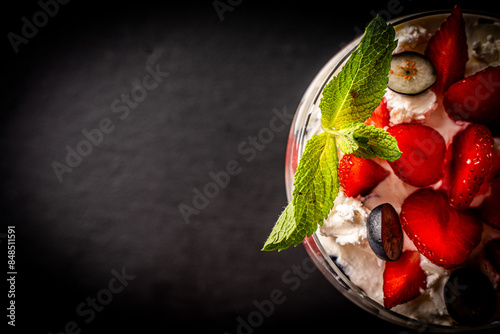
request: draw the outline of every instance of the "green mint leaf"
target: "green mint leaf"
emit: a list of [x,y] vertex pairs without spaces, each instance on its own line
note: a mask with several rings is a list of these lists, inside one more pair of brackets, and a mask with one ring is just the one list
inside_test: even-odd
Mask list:
[[297,245],[301,243],[304,238],[304,235],[300,233],[302,231],[297,228],[294,216],[294,207],[292,202],[290,202],[281,215],[264,245],[262,249],[264,251],[271,251],[276,250],[280,251],[289,247],[294,243]]
[[307,237],[311,235],[328,215],[333,206],[333,202],[339,191],[338,170],[338,158],[335,140],[333,136],[327,133],[323,133],[314,136],[307,142],[296,172],[294,181],[293,198],[278,220],[266,242],[262,250],[284,250],[293,244],[298,245]]
[[398,147],[396,139],[393,136],[383,129],[374,126],[358,123],[345,130],[347,131],[345,132],[352,131],[352,136],[357,144],[357,148],[351,152],[352,154],[358,157],[371,159],[376,157],[390,161],[398,160],[402,154]]
[[357,150],[360,146],[365,147],[368,140],[368,138],[360,138],[355,132],[361,123],[355,123],[345,127],[345,128],[334,131],[330,131],[329,133],[333,134],[340,149],[344,154],[350,154]]
[[294,182],[293,199],[280,216],[262,250],[282,250],[298,244],[311,235],[329,214],[339,190],[337,144],[344,153],[351,153],[357,156],[368,158],[377,157],[393,161],[401,156],[395,139],[382,129],[363,124],[371,115],[382,99],[387,85],[392,53],[397,44],[394,29],[377,16],[369,25],[360,43],[340,72],[325,86],[320,104],[322,115],[321,122],[325,132],[308,140],[296,172]]
[[293,204],[295,208],[294,213],[298,228],[303,228],[307,236],[310,236],[328,215],[333,206],[333,202],[339,191],[338,170],[338,158],[335,137],[325,132],[321,134],[313,136],[307,143],[297,169],[294,180],[293,199]]
[[320,104],[322,116],[321,120],[323,128],[341,129],[352,123],[363,122],[370,117],[373,111],[380,103],[387,87],[392,52],[397,45],[395,39],[395,32],[392,26],[387,24],[378,15],[368,26],[365,33],[356,49],[352,53],[349,59],[340,72],[325,86]]

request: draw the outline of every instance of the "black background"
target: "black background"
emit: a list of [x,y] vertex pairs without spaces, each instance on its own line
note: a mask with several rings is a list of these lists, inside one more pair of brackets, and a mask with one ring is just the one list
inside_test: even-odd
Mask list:
[[[452,8],[456,1],[420,1],[400,0],[399,13],[389,13],[387,1],[333,3],[323,1],[270,2],[245,0],[219,16],[211,1],[154,3],[149,1],[119,2],[72,1],[62,6],[16,54],[7,37],[9,31],[20,35],[24,17],[31,19],[40,8],[36,1],[15,3],[2,7],[4,55],[0,138],[2,206],[2,250],[6,255],[6,225],[16,225],[16,332],[62,333],[67,323],[74,321],[82,333],[200,331],[214,333],[237,333],[239,316],[244,319],[276,289],[282,290],[285,300],[252,331],[256,333],[330,330],[359,333],[374,330],[397,334],[406,331],[362,311],[337,292],[317,270],[301,278],[296,290],[281,277],[308,257],[302,246],[279,253],[267,253],[259,251],[286,201],[283,173],[289,124],[249,160],[237,148],[270,124],[274,110],[294,112],[307,86],[328,59],[362,30],[376,12],[395,14],[385,19],[427,10]],[[60,183],[51,165],[55,161],[65,163],[66,145],[75,148],[84,138],[82,131],[97,128],[103,118],[111,119],[115,127]],[[188,225],[177,207],[183,203],[192,206],[195,192],[213,181],[209,173],[223,171],[230,160],[238,161],[241,171],[197,214],[191,216]],[[170,74],[122,120],[111,110],[112,102],[142,83],[148,64]],[[91,320],[77,313],[77,306],[107,288],[115,270],[135,277]],[[459,1],[462,7],[499,14],[498,1]],[[6,286],[0,293],[4,312],[8,301]]]

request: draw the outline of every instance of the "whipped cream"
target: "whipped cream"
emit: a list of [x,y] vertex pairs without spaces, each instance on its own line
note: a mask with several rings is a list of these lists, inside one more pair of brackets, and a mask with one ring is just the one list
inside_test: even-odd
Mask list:
[[437,108],[437,98],[435,93],[430,90],[417,95],[405,95],[393,92],[392,90],[388,89],[385,95],[387,103],[387,107],[390,112],[390,125],[414,122],[423,123],[431,112]]
[[487,35],[485,44],[480,41],[475,41],[472,45],[473,53],[472,51],[473,56],[477,59],[485,62],[491,65],[493,63],[498,65],[499,57],[499,50],[497,44],[493,35]]
[[327,237],[319,233],[318,236],[326,252],[336,257],[336,262],[353,283],[367,294],[371,298],[381,304],[383,304],[383,273],[385,265],[384,261],[377,258],[373,253],[369,245],[367,240],[363,243],[359,245],[347,244],[341,245],[332,241],[332,237]]
[[398,41],[398,45],[395,51],[397,53],[410,50],[415,51],[419,49],[419,47],[424,47],[432,35],[427,29],[417,25],[406,24],[402,28],[397,30],[396,34],[396,38]]
[[341,245],[350,244],[359,244],[363,242],[367,239],[367,233],[366,222],[369,212],[369,210],[359,201],[353,198],[348,197],[341,191],[336,198],[334,202],[334,207],[331,211],[328,217],[320,228],[321,233],[327,236],[332,236],[336,238],[336,242]]
[[466,69],[465,76],[469,76],[490,66],[500,66],[500,32],[499,25],[484,25],[478,24],[473,32],[471,33],[469,45],[469,52],[471,55],[466,65]]

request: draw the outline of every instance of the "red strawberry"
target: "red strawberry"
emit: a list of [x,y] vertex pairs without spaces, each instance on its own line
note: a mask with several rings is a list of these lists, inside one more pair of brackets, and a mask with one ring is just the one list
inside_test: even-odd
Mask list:
[[383,128],[387,126],[389,126],[390,114],[390,113],[387,107],[387,103],[385,97],[384,97],[381,102],[379,106],[375,109],[371,117],[366,120],[365,124],[370,125],[377,126],[375,127]]
[[465,23],[463,18],[461,9],[457,6],[454,7],[451,13],[435,34],[430,39],[426,49],[425,54],[434,65],[437,72],[437,80],[433,88],[439,93],[443,93],[454,83],[464,77],[465,71],[465,65],[468,59],[468,50],[465,29]]
[[445,193],[435,191],[429,188],[425,188],[416,191],[406,198],[402,206],[400,216],[402,228],[421,254],[435,264],[448,269],[455,267],[466,260],[468,256],[481,240],[483,227],[482,221],[476,217],[471,210],[459,210],[451,207]]
[[[494,183],[499,179],[500,179],[500,152],[496,150],[493,150],[493,158],[492,156],[493,162],[490,171],[489,175],[485,178],[485,183],[491,184],[490,185]],[[500,139],[500,138],[496,138],[499,139]]]
[[483,195],[487,195],[490,191],[490,190],[498,178],[500,178],[500,152],[498,152],[494,149],[493,154],[492,166],[490,167],[490,171],[488,175],[485,179],[478,192],[476,196]]
[[421,292],[426,286],[426,275],[420,266],[420,254],[415,251],[405,251],[397,261],[386,261],[383,277],[384,306],[389,309],[395,306],[409,301],[419,296]]
[[450,151],[447,156],[451,159],[447,164],[448,174],[445,181],[445,187],[449,187],[448,192],[451,205],[460,209],[469,208],[474,198],[479,191],[485,179],[488,175],[493,162],[493,138],[488,128],[482,125],[476,124],[470,124],[467,128],[456,134],[449,149]]
[[493,129],[491,126],[496,122],[500,122],[500,67],[488,67],[488,68],[453,84],[450,87],[443,97],[443,104],[450,118],[457,120],[463,120],[488,126]]
[[446,151],[446,145],[443,137],[435,130],[430,127],[424,125],[403,123],[390,127],[387,131],[397,139],[399,149],[403,152],[401,158],[389,163],[391,167],[399,178],[410,185],[421,187],[427,186],[435,183],[442,177],[442,167]]
[[364,196],[370,193],[373,188],[374,188],[389,175],[389,172],[372,160],[355,157],[351,154],[345,154],[342,158],[339,164],[339,177],[340,185],[343,187],[345,195],[349,197],[356,197],[359,195]]

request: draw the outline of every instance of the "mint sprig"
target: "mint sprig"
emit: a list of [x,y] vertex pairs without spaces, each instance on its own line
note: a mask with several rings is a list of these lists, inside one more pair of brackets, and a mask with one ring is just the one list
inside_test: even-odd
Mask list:
[[321,121],[324,132],[311,138],[307,142],[295,175],[292,194],[293,198],[281,215],[264,245],[263,250],[283,250],[293,245],[297,245],[312,234],[328,215],[339,191],[337,145],[344,154],[351,154],[363,158],[373,158],[377,157],[391,161],[398,159],[401,155],[394,137],[382,129],[362,123],[371,116],[375,108],[380,104],[387,86],[392,52],[397,44],[393,27],[377,16],[368,26],[360,42],[340,72],[325,86],[320,104],[322,116]]
[[371,116],[375,108],[380,104],[388,84],[388,74],[393,51],[397,44],[395,40],[395,31],[391,25],[387,25],[383,19],[376,17],[368,26],[360,42],[338,75],[327,84],[323,91],[323,96],[319,106],[322,114],[321,122],[324,128],[334,128],[338,129],[354,123],[363,122]]
[[362,123],[354,123],[336,131],[327,129],[325,131],[335,136],[337,144],[344,154],[352,154],[358,157],[368,159],[379,158],[391,161],[398,159],[401,155],[401,153],[394,138],[386,131],[380,128]]

